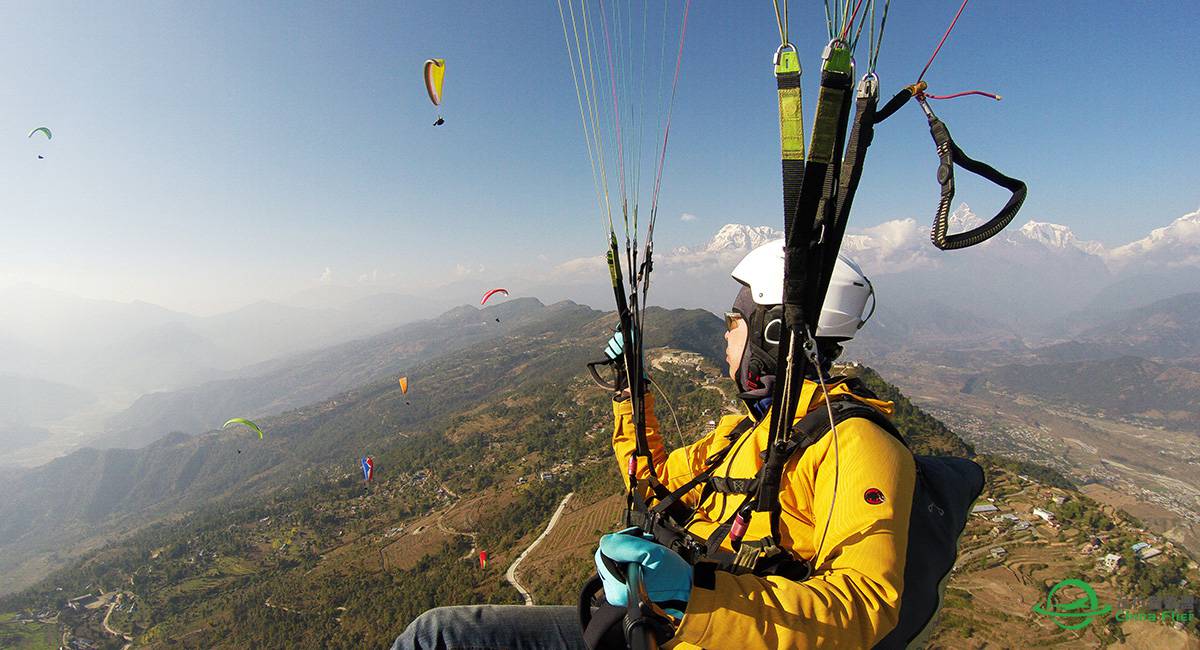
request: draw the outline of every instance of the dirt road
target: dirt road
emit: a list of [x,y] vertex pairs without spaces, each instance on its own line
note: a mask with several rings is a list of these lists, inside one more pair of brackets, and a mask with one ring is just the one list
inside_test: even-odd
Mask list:
[[517,571],[520,564],[548,535],[557,523],[573,493],[568,493],[563,499],[554,513],[545,529],[518,557],[507,570],[505,578],[522,596],[525,605],[531,606],[535,603],[531,594],[518,580]]

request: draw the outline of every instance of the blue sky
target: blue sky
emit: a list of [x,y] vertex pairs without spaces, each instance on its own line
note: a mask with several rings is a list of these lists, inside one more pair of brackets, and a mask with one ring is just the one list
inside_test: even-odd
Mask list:
[[[370,275],[394,288],[451,278],[459,266],[494,273],[596,253],[603,248],[556,4],[551,1],[376,3],[27,3],[7,6],[0,28],[0,69],[6,88],[0,111],[0,285],[25,280],[94,297],[145,300],[206,313],[313,286],[328,268],[335,283]],[[934,105],[965,151],[1029,182],[1031,195],[1020,218],[1067,223],[1083,238],[1121,244],[1200,206],[1200,132],[1192,119],[1199,98],[1194,30],[1200,11],[1195,3],[974,2],[927,77],[936,92],[981,88],[1005,95],[999,104],[975,97]],[[770,3],[697,2],[692,9],[656,236],[662,245],[698,243],[726,222],[781,224],[774,86],[769,63],[778,40]],[[936,202],[935,159],[923,116],[912,105],[880,127],[856,205],[853,227],[905,216],[927,221]],[[894,3],[880,65],[885,95],[915,78],[958,2]],[[792,37],[801,52],[811,99],[825,27],[821,2],[792,2]],[[447,59],[445,126],[437,129],[420,80],[421,62],[432,55]],[[963,182],[959,196],[982,213],[1004,198],[988,188]],[[51,143],[31,143],[24,135],[43,124],[56,132]]]

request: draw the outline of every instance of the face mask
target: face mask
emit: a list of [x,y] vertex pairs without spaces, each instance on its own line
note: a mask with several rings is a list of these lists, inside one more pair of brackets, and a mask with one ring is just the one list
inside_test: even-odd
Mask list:
[[736,375],[739,388],[743,394],[768,395],[775,375],[779,338],[783,331],[782,314],[782,306],[760,306],[754,302],[749,288],[743,286],[734,301],[733,312],[739,314],[746,323],[749,331],[746,345]]

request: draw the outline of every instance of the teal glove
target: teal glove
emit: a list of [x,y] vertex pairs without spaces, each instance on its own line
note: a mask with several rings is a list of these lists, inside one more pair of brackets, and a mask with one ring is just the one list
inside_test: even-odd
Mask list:
[[[605,351],[606,356],[611,360],[615,360],[621,357],[624,351],[624,337],[622,332],[618,329],[606,344]],[[636,345],[636,330],[633,337],[631,337]]]
[[626,606],[628,597],[627,588],[623,577],[613,573],[605,562],[605,558],[618,564],[637,563],[643,566],[643,577],[647,595],[665,611],[678,619],[683,617],[692,587],[692,567],[675,552],[639,534],[628,534],[637,529],[628,529],[619,533],[607,534],[602,537],[594,559],[603,584],[607,601],[614,606]]

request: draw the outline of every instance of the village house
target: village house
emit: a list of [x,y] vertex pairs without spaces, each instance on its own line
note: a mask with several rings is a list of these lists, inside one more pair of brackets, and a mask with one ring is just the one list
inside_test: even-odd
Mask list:
[[1042,519],[1053,528],[1059,528],[1059,523],[1057,522],[1054,514],[1048,511],[1038,507],[1034,507],[1032,513],[1032,514]]

